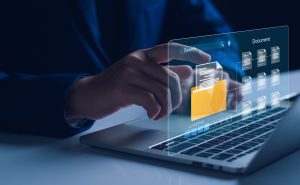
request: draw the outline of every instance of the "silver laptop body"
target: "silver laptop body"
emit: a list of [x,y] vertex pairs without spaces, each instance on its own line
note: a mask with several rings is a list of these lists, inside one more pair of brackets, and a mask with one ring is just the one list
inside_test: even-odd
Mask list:
[[[274,109],[269,109],[263,114],[253,116],[248,120],[241,120],[237,117],[232,119],[228,122],[200,134],[191,134],[190,138],[183,135],[179,135],[174,138],[168,138],[166,121],[152,121],[146,118],[139,119],[80,137],[80,142],[87,145],[122,152],[153,158],[200,167],[234,173],[250,173],[260,168],[281,158],[298,149],[300,145],[300,114],[300,99],[297,99],[290,108],[285,106]],[[198,139],[199,138],[204,138],[204,140]],[[170,115],[175,117],[178,115]]]

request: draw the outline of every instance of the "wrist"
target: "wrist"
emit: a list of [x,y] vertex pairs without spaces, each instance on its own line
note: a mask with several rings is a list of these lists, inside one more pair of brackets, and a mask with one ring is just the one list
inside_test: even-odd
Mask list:
[[84,98],[84,93],[83,93],[87,82],[87,78],[89,77],[84,77],[76,82],[74,86],[69,90],[69,92],[66,97],[65,112],[65,117],[68,122],[76,122],[81,120],[85,118],[82,111],[81,110],[83,105],[82,102],[85,102],[81,100]]

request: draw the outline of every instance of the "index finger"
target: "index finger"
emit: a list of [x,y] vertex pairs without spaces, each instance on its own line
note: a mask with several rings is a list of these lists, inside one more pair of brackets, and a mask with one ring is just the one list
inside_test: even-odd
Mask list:
[[158,45],[152,48],[145,50],[145,52],[148,58],[153,61],[157,63],[165,63],[173,59],[180,60],[189,61],[196,64],[201,64],[210,62],[211,58],[211,56],[207,53],[206,53],[201,50],[194,47],[184,45],[176,43],[167,43],[169,44],[164,44]]

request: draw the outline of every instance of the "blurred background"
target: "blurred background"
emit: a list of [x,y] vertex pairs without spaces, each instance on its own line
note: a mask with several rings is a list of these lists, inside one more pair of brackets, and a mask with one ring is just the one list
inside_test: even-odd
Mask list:
[[299,6],[297,1],[289,0],[282,1],[258,0],[241,0],[243,1],[229,0],[224,1],[216,0],[211,0],[223,15],[227,21],[232,27],[234,31],[238,31],[243,30],[276,26],[288,25],[290,29],[289,31],[290,35],[289,39],[290,43],[289,47],[290,65],[290,69],[300,69],[300,63],[298,60],[300,51],[298,51],[299,35]]

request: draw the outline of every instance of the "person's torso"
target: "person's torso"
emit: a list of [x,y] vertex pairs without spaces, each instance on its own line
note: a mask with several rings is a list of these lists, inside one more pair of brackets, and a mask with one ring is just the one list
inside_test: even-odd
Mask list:
[[95,73],[103,69],[119,59],[128,53],[137,49],[150,47],[156,44],[160,38],[166,1],[162,0],[147,0],[143,1],[129,0],[120,1],[118,0],[105,1],[99,0],[65,0],[61,1],[57,0],[49,1],[30,0],[26,1],[16,0],[12,0],[1,4],[0,13],[1,27],[0,34],[1,42],[0,70],[16,73],[41,74],[86,72]]

